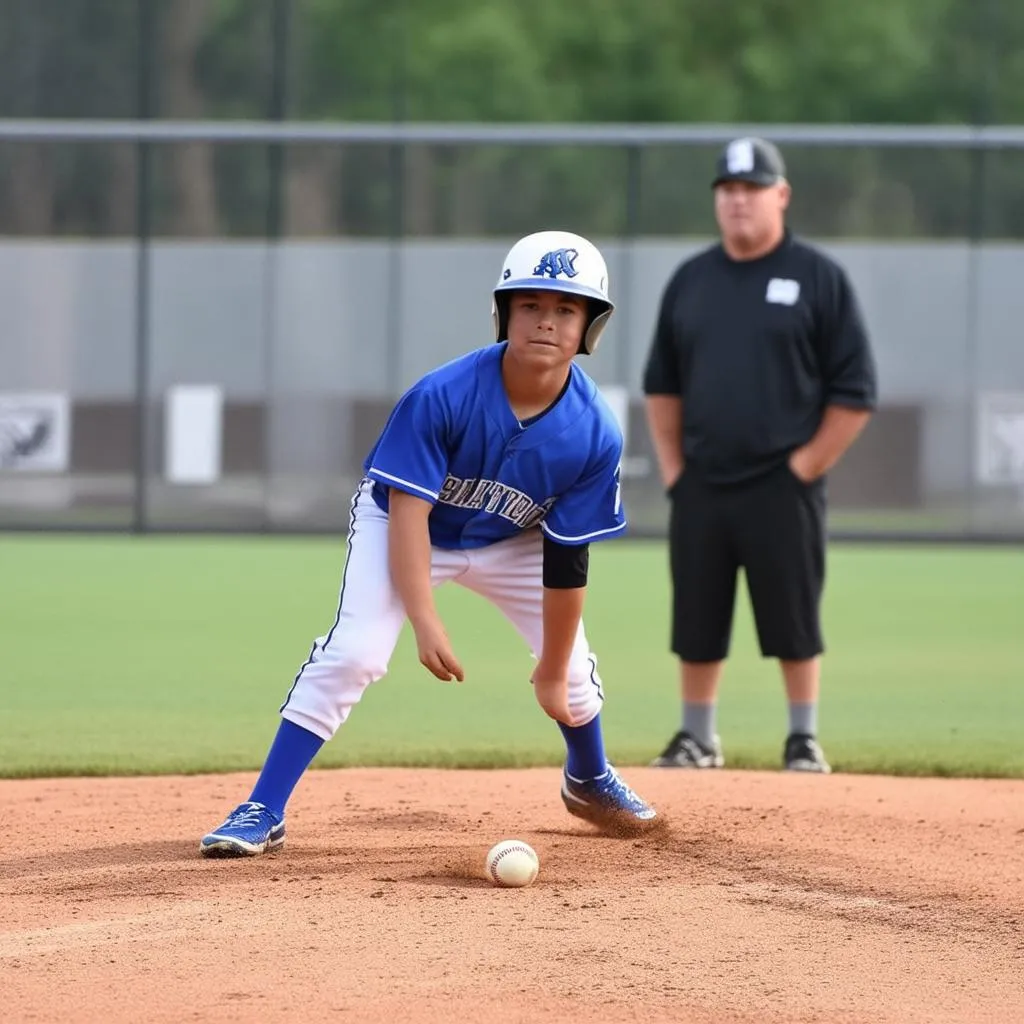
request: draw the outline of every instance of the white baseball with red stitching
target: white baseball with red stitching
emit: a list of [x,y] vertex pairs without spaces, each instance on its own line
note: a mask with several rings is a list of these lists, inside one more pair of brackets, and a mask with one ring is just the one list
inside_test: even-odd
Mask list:
[[539,872],[539,858],[530,845],[520,840],[504,840],[493,846],[487,854],[485,865],[487,876],[492,883],[501,887],[523,887],[532,884]]

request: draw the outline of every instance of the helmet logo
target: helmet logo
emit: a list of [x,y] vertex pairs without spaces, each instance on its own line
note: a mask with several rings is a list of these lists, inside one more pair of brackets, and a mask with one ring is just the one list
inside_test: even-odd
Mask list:
[[578,256],[577,250],[573,248],[564,248],[549,252],[542,256],[538,264],[533,271],[534,276],[548,276],[552,278],[556,278],[562,275],[571,278],[577,276],[578,272],[575,268],[574,263]]

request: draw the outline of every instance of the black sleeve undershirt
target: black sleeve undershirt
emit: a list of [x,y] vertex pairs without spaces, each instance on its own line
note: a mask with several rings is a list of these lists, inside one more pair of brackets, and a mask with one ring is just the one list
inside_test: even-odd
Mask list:
[[587,583],[589,560],[589,544],[575,545],[565,545],[554,541],[544,534],[543,543],[543,587],[550,589],[572,589],[584,587]]

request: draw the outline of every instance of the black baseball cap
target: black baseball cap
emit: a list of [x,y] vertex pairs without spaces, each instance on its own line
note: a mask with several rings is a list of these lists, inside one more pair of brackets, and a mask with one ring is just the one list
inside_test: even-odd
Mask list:
[[733,140],[724,148],[718,158],[712,188],[725,181],[742,181],[765,187],[775,184],[785,178],[786,170],[783,158],[775,145],[761,138],[746,137]]

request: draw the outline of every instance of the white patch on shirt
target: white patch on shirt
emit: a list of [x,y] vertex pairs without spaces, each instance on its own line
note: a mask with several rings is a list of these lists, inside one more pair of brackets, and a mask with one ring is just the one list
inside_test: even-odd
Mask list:
[[789,279],[772,278],[768,283],[765,299],[769,303],[773,303],[791,306],[796,303],[800,295],[800,285],[798,281]]

